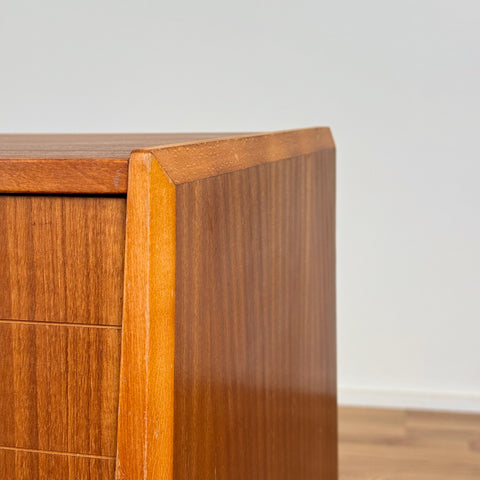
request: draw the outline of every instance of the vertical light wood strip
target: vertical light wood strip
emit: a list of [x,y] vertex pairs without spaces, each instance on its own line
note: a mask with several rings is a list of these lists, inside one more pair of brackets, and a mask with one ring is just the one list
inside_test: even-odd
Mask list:
[[125,269],[125,283],[122,340],[121,372],[116,479],[171,480],[173,464],[173,395],[175,251],[175,188],[156,161],[149,153],[134,153],[130,159],[127,210]]

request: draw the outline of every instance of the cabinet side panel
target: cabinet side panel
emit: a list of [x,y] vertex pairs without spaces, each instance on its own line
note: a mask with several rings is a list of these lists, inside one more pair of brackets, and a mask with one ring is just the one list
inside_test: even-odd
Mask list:
[[0,319],[48,322],[121,325],[125,216],[125,199],[112,197],[89,197],[0,195],[0,308]]
[[337,478],[336,352],[335,343],[335,154],[332,147],[321,151],[179,185],[177,189],[177,226],[174,423],[174,479],[179,480],[210,478],[229,480],[259,479],[266,480],[331,480]]

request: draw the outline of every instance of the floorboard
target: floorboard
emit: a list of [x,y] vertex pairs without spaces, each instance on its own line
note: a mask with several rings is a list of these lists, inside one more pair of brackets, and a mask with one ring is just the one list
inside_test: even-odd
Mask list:
[[340,480],[480,480],[480,414],[469,414],[342,407],[339,411],[339,434]]

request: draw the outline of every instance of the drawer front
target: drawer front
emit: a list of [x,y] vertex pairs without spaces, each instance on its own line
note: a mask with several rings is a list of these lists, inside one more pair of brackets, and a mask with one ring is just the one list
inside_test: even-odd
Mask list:
[[125,223],[125,198],[106,197],[26,196],[0,195],[0,319],[105,325],[121,325]]
[[125,198],[115,197],[72,196],[0,195],[0,478],[15,480],[113,480],[115,466],[119,379],[125,223]]
[[8,480],[113,480],[114,476],[115,460],[111,459],[94,458],[32,452],[8,450],[4,450],[0,449],[0,478]]
[[120,352],[120,329],[109,327],[92,327],[9,323],[0,321],[0,444],[0,451],[2,447],[39,451],[46,451],[114,457],[116,452],[116,441]]

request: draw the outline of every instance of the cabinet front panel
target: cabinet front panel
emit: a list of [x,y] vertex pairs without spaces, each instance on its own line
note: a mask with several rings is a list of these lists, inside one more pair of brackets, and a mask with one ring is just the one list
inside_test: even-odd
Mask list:
[[121,325],[125,215],[125,199],[113,197],[27,196],[0,195],[0,319],[105,325]]
[[15,480],[113,480],[116,449],[122,300],[125,215],[125,197],[10,195],[0,195],[0,478]]

